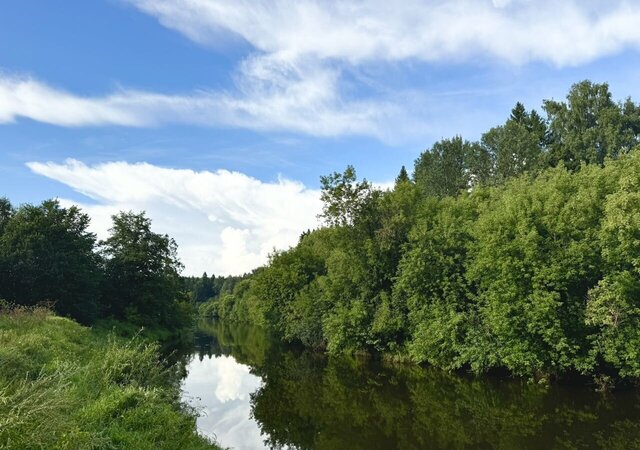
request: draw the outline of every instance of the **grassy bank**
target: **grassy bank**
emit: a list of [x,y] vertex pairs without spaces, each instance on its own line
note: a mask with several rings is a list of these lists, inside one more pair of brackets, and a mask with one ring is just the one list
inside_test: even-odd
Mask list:
[[92,330],[67,319],[56,316],[45,309],[0,309],[0,448],[31,449],[49,448],[80,449],[212,449],[219,448],[196,433],[194,412],[179,402],[179,376],[175,368],[165,368],[160,362],[156,345],[116,337],[103,330]]

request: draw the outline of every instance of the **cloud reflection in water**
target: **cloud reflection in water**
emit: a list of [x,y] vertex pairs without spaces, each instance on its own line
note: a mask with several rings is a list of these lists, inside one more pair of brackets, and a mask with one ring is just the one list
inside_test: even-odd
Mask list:
[[200,359],[195,354],[187,366],[188,375],[183,383],[184,398],[188,399],[189,403],[201,411],[201,415],[196,422],[201,433],[213,437],[225,446],[231,447],[235,449],[261,449],[265,448],[258,424],[251,417],[250,394],[258,389],[262,384],[261,379],[250,373],[248,366],[240,364],[231,356],[223,356]]

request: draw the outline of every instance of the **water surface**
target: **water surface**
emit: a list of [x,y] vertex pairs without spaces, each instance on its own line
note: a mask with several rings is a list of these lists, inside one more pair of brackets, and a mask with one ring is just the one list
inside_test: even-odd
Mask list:
[[241,449],[287,448],[306,449],[625,449],[640,449],[640,397],[635,390],[602,395],[584,387],[555,386],[543,387],[516,380],[466,377],[413,366],[383,364],[377,361],[347,357],[331,358],[298,349],[283,346],[257,327],[214,323],[201,326],[183,384],[184,398],[203,411],[197,425],[202,433],[215,437],[221,445]]

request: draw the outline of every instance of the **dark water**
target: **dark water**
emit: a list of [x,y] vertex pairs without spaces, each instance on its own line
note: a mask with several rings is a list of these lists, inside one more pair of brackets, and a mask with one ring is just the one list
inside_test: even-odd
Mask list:
[[356,358],[330,358],[280,345],[258,328],[215,323],[202,326],[183,383],[184,397],[203,411],[197,423],[202,433],[215,436],[220,444],[239,449],[277,448],[327,449],[640,449],[640,397],[636,390],[603,395],[582,387],[544,387],[519,381],[464,377],[412,366],[394,366]]

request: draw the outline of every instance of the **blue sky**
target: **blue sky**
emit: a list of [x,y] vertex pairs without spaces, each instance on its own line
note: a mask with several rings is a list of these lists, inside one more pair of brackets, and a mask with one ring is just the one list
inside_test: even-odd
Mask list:
[[65,204],[78,203],[92,216],[94,231],[104,237],[109,224],[109,215],[120,209],[145,209],[160,231],[176,236],[187,272],[239,273],[263,263],[268,251],[293,244],[301,230],[316,226],[318,176],[354,164],[360,175],[380,184],[393,180],[401,165],[411,166],[414,159],[437,139],[459,134],[471,140],[505,119],[516,100],[539,109],[543,98],[563,98],[572,83],[585,79],[609,82],[616,98],[639,97],[640,6],[635,2],[616,1],[476,0],[384,2],[380,0],[344,2],[207,0],[21,0],[0,6],[0,192],[17,204],[57,197]]

